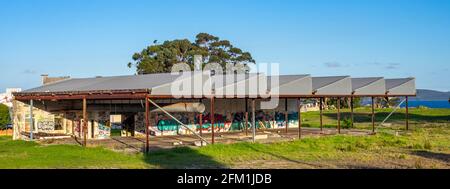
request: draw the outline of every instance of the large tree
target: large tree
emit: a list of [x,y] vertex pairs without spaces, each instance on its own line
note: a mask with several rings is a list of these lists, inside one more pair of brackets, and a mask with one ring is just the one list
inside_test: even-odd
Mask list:
[[205,33],[199,33],[196,37],[194,42],[192,42],[187,39],[178,39],[169,41],[165,41],[161,44],[158,44],[156,40],[149,46],[145,48],[140,52],[136,53],[132,56],[133,62],[127,63],[129,68],[135,67],[138,74],[161,73],[170,72],[173,65],[182,62],[186,63],[193,68],[193,63],[194,55],[201,55],[204,63],[217,63],[221,65],[226,73],[226,65],[231,65],[243,68],[242,71],[248,70],[247,63],[255,63],[255,62],[250,53],[242,50],[232,45],[230,41],[226,40],[222,40],[218,37]]

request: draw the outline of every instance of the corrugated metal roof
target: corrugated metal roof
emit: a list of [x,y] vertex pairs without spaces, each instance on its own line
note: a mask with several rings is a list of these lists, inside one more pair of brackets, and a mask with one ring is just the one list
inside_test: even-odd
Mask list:
[[313,77],[312,80],[312,86],[313,90],[317,90],[318,89],[326,86],[336,82],[349,76],[331,76],[329,77]]
[[161,73],[159,74],[136,75],[124,76],[101,77],[91,78],[77,78],[69,79],[34,88],[23,91],[23,93],[50,92],[65,92],[78,91],[82,92],[89,91],[98,91],[121,90],[139,90],[148,89],[174,81],[177,78],[181,75],[174,75],[170,73]]
[[370,85],[372,83],[381,79],[384,79],[381,77],[369,77],[365,78],[352,78],[352,90],[356,90],[363,87]]
[[415,82],[415,78],[398,78],[394,79],[386,79],[386,90],[388,95],[416,95],[416,89]]
[[312,77],[312,88],[315,93],[315,95],[351,95],[352,91],[352,89],[351,80],[349,76],[335,76],[331,77]]
[[[278,80],[278,85],[272,86],[272,81],[275,77],[273,76],[269,76],[268,79],[268,85],[270,89],[271,93],[271,95],[284,95],[286,96],[291,95],[311,95],[312,93],[312,80],[310,75],[279,75],[281,76],[277,76]],[[275,80],[274,83],[277,83]]]
[[397,78],[395,79],[386,79],[386,89],[388,90],[399,86],[406,83],[407,82],[413,80],[413,78]]
[[386,92],[386,90],[384,78],[380,77],[370,77],[366,78],[352,78],[352,86],[353,94],[356,95],[384,95]]
[[[415,95],[415,78],[388,79],[384,80],[382,77],[362,78],[351,78],[347,76],[317,77],[312,77],[309,75],[280,75],[278,78],[278,84],[274,85],[270,83],[275,79],[272,75],[267,77],[263,74],[237,74],[232,80],[232,84],[216,85],[215,92],[223,95],[240,97],[257,95],[259,86],[250,86],[259,83],[255,82],[267,82],[267,90],[266,94],[285,96],[293,96],[297,95],[301,96],[312,95],[314,90],[314,95],[318,96],[325,95],[364,95],[385,95],[387,91],[389,95]],[[87,78],[73,78],[26,90],[20,93],[21,95],[29,93],[63,93],[101,91],[138,90],[145,90],[150,89],[152,95],[173,95],[173,83],[180,82],[179,78],[186,80],[191,79],[192,84],[197,82],[191,78],[201,78],[204,86],[212,82],[219,82],[227,80],[224,75],[216,75],[211,77],[209,73],[202,72],[193,77],[193,72],[182,74],[177,74],[165,73],[141,75],[120,76]],[[198,88],[193,87],[188,93],[195,96],[202,95],[211,95],[204,87]]]

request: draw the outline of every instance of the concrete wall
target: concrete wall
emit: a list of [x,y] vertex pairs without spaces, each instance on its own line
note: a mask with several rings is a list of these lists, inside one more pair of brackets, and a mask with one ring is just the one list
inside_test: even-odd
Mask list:
[[[37,102],[36,107],[33,108],[33,116],[34,120],[33,129],[34,133],[64,134],[77,136],[78,137],[82,137],[82,111],[72,110],[53,110],[49,111],[48,109],[55,109],[53,108],[45,108]],[[110,111],[92,111],[88,113],[88,138],[93,138],[97,139],[108,138],[110,134],[110,126],[109,119]],[[30,123],[29,104],[15,100],[13,103],[13,120],[14,130],[13,139],[22,139],[26,136],[20,134],[24,132],[31,132]]]
[[[81,101],[35,101],[33,110],[34,124],[34,132],[57,134],[65,134],[83,138]],[[134,115],[134,136],[145,136],[145,112],[140,101],[133,102],[127,101],[115,101],[116,104],[106,104],[110,101],[88,101],[88,139],[104,139],[110,137],[111,129],[111,115]],[[215,99],[215,113],[227,118],[225,119],[222,127],[215,130],[226,131],[230,130],[232,121],[236,114],[244,115],[245,109],[245,101],[242,99]],[[29,105],[25,102],[18,101],[14,101],[13,115],[14,125],[14,139],[24,139],[28,137],[21,134],[21,133],[30,131]],[[260,110],[260,100],[256,100],[256,117],[263,122],[270,122],[271,128],[284,127],[285,100],[280,98],[278,107],[272,110]],[[164,131],[160,131],[157,126],[157,120],[170,120],[171,118],[163,113],[150,112],[150,124],[152,133],[158,136],[162,135],[193,134],[187,129],[181,126],[176,130]],[[186,124],[191,130],[197,130],[195,113],[171,113],[177,118]],[[296,115],[298,111],[296,99],[288,99],[288,111],[291,116]],[[210,100],[205,98],[202,102],[206,107],[204,114],[204,123],[208,124],[210,108]],[[155,100],[159,105],[174,103],[183,100]],[[297,127],[297,120],[292,117],[288,125],[291,127]],[[276,113],[282,114],[283,120],[277,122],[273,121],[275,117]],[[251,123],[251,100],[248,100],[249,123]],[[211,128],[202,130],[205,133],[211,132]],[[151,105],[151,109],[156,108]]]

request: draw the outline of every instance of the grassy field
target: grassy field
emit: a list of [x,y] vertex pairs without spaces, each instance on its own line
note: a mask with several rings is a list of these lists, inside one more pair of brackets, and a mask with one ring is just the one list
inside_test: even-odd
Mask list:
[[[450,109],[410,109],[411,129],[404,132],[404,116],[401,111],[395,114],[389,122],[392,126],[379,128],[377,135],[365,136],[356,136],[340,135],[316,138],[307,138],[290,142],[283,142],[267,144],[255,143],[217,144],[201,148],[181,147],[173,149],[153,152],[148,156],[140,154],[124,154],[101,148],[84,148],[73,145],[52,145],[44,146],[32,142],[18,141],[13,141],[8,137],[0,137],[0,168],[446,168],[450,168]],[[355,128],[370,128],[370,109],[362,108],[356,110],[357,114]],[[318,112],[309,112],[303,114],[304,123],[312,127],[318,127]],[[326,110],[324,118],[327,127],[335,127],[335,112]],[[381,122],[390,110],[377,110],[377,122]],[[344,113],[344,117],[348,115]]]

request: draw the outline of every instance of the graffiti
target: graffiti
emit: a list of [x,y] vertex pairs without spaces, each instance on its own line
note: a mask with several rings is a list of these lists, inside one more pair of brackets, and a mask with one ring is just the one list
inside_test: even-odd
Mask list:
[[97,138],[102,139],[108,138],[110,135],[111,128],[105,124],[108,122],[104,121],[99,121],[98,124],[98,134]]
[[121,123],[111,123],[111,129],[122,129],[122,127],[123,127]]
[[138,112],[135,116],[135,131],[141,133],[145,133],[145,126],[144,122],[145,118],[145,113],[143,112]]
[[39,132],[40,131],[46,132],[50,131],[54,131],[55,127],[55,122],[51,121],[39,121],[37,124]]
[[108,121],[110,118],[108,113],[104,112],[98,112],[98,120],[104,121]]
[[73,127],[74,131],[74,135],[80,137],[81,137],[81,121],[77,120],[72,121],[74,122],[74,129]]

